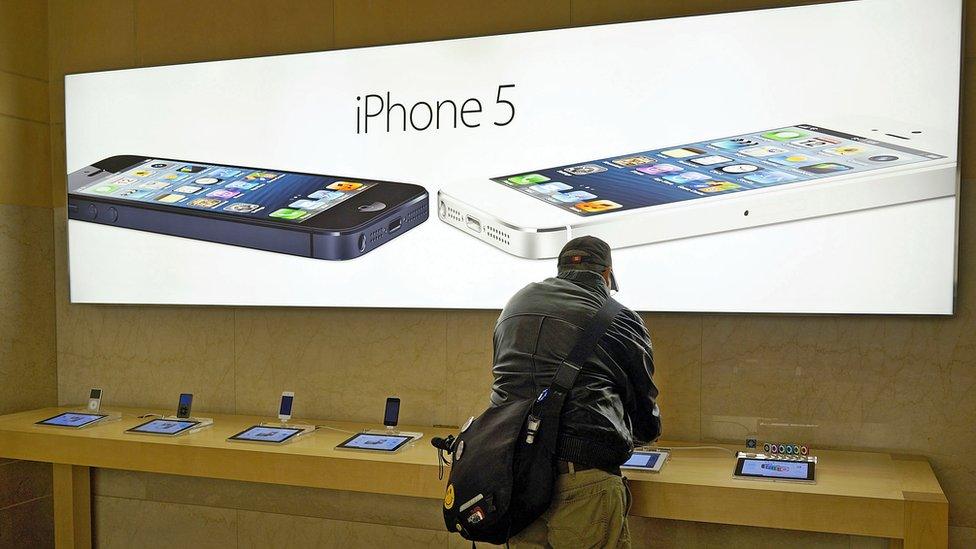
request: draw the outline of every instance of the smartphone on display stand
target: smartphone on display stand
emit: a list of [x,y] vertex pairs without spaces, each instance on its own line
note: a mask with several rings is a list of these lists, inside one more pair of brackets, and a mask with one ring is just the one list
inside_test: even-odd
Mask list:
[[394,428],[397,426],[398,422],[400,407],[400,399],[396,397],[389,397],[386,402],[384,416],[384,425],[388,428]]
[[176,417],[180,419],[187,419],[191,417],[193,395],[186,393],[180,394]]
[[956,195],[958,181],[954,136],[946,132],[884,122],[850,120],[836,124],[815,125],[803,123],[680,144],[662,146],[594,160],[571,161],[556,167],[524,169],[517,173],[481,180],[458,181],[439,190],[437,205],[440,220],[484,242],[516,256],[535,259],[556,257],[566,241],[585,234],[603,238],[614,249]]
[[419,185],[394,182],[130,155],[122,155],[103,159],[68,175],[68,215],[69,219],[327,260],[346,260],[364,255],[423,223],[428,217],[428,192]]
[[293,392],[286,391],[282,393],[280,401],[278,417],[283,424],[291,420],[294,395]]
[[102,392],[101,388],[91,388],[87,408],[88,412],[96,413],[99,411]]

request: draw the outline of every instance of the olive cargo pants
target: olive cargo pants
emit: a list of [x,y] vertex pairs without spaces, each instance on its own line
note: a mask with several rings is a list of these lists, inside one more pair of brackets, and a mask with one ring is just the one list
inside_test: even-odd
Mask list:
[[631,544],[627,519],[629,504],[629,494],[623,478],[597,469],[586,470],[561,474],[557,477],[552,505],[542,516],[510,540],[510,546],[517,549],[540,548],[566,549],[587,548],[630,548]]

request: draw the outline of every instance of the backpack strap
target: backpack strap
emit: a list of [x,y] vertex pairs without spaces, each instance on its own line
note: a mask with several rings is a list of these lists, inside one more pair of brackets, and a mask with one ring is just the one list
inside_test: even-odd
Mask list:
[[582,366],[587,358],[594,352],[601,338],[605,334],[615,317],[623,310],[623,306],[612,298],[608,298],[602,307],[589,319],[571,351],[559,366],[548,388],[544,390],[537,401],[542,407],[541,416],[545,417],[558,416],[563,406],[566,396],[575,384]]

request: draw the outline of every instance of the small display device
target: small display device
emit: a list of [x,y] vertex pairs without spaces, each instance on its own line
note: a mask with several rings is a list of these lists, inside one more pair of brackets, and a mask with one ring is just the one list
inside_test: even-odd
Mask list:
[[300,428],[274,427],[255,425],[244,430],[228,438],[231,441],[241,441],[280,444],[292,440],[304,430]]
[[177,411],[177,418],[186,419],[190,418],[192,406],[193,394],[184,393],[180,395]]
[[737,456],[733,477],[743,479],[754,479],[814,483],[817,462],[817,458],[812,456],[803,457],[791,456],[776,456],[739,452]]
[[340,449],[347,449],[373,451],[392,453],[397,451],[414,438],[410,436],[396,435],[386,435],[366,433],[360,433],[351,437],[340,444],[335,448]]
[[280,421],[285,422],[291,419],[294,394],[293,392],[286,391],[282,393],[280,403],[278,416]]
[[83,413],[65,412],[49,418],[36,422],[37,425],[42,425],[75,428],[81,428],[92,424],[106,417],[106,414]]
[[629,459],[625,463],[621,465],[621,469],[641,470],[651,472],[659,472],[664,465],[668,458],[668,452],[664,451],[635,451]]
[[388,427],[395,427],[398,423],[398,419],[400,407],[400,399],[396,397],[389,397],[386,402],[384,418],[384,425]]
[[88,405],[88,411],[94,413],[98,413],[100,406],[100,402],[102,391],[100,388],[91,388]]
[[180,419],[173,420],[167,419],[154,419],[131,428],[126,431],[130,433],[172,436],[178,435],[192,429],[200,424],[200,421]]

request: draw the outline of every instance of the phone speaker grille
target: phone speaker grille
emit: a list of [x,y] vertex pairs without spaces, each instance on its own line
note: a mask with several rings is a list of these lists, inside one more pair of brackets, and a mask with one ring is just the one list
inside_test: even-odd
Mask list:
[[510,237],[508,233],[486,224],[485,229],[485,234],[491,238],[497,241],[506,245],[510,245]]
[[446,206],[446,214],[449,219],[459,223],[464,223],[464,215],[460,211],[450,206]]
[[411,224],[424,217],[427,216],[428,206],[425,202],[421,206],[408,213],[405,220],[405,224]]
[[369,243],[371,244],[383,238],[384,234],[385,236],[386,229],[382,227],[374,230],[369,233],[367,237]]

